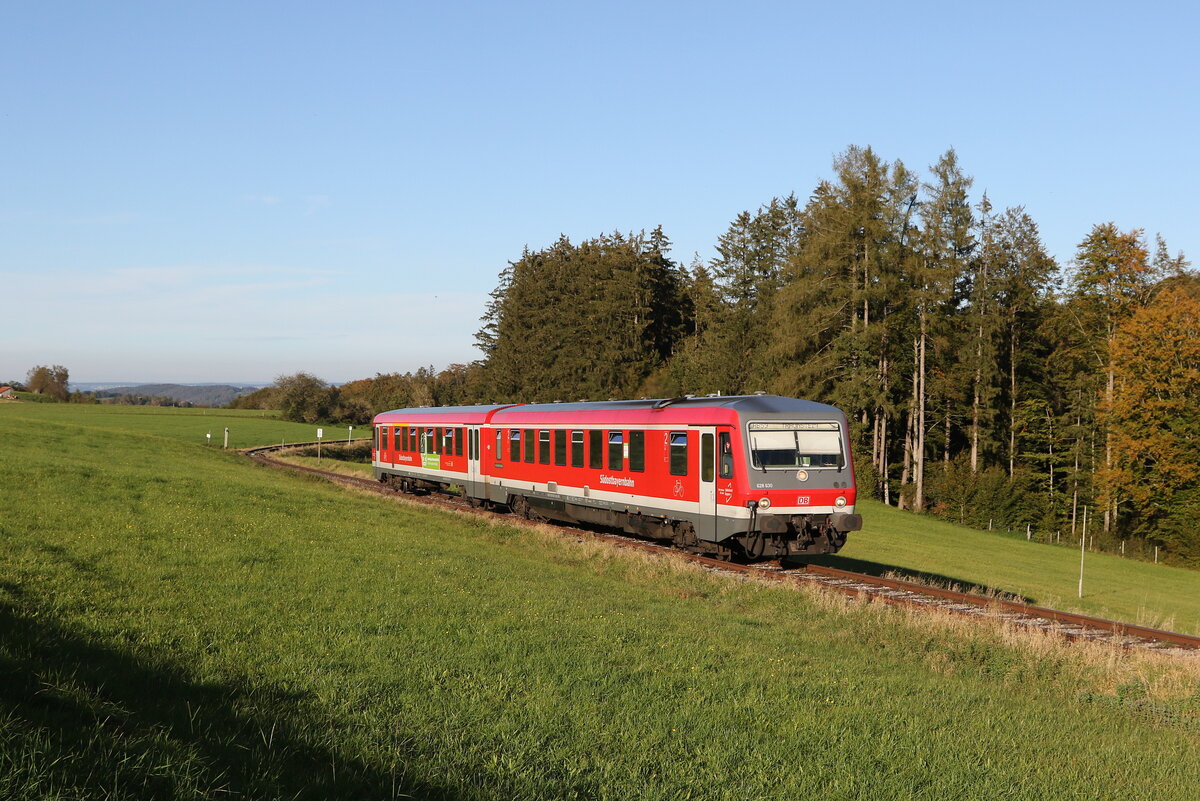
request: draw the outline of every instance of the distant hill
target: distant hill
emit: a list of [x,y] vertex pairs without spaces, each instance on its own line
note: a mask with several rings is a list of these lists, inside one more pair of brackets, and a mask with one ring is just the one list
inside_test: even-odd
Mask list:
[[95,391],[98,398],[114,398],[127,395],[134,396],[164,397],[198,406],[217,407],[226,405],[238,397],[254,391],[259,388],[254,386],[210,385],[159,384],[144,384],[135,386],[111,387]]

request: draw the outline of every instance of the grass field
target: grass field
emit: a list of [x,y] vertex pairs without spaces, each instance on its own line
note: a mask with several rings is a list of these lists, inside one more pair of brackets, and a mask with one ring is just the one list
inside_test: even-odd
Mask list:
[[[0,798],[356,798],[515,799],[976,798],[1192,798],[1200,777],[1200,669],[1197,662],[1054,644],[988,629],[716,577],[672,560],[653,560],[538,531],[432,511],[264,468],[202,443],[207,425],[230,426],[240,444],[309,439],[310,429],[248,415],[12,405],[0,408],[4,469],[0,499]],[[875,561],[921,531],[867,531],[856,559]],[[930,571],[970,582],[966,567]]]
[[894,571],[928,575],[940,583],[988,587],[1020,596],[1039,605],[1073,611],[1200,635],[1200,573],[1186,569],[1152,564],[1101,553],[1085,554],[1083,599],[1078,598],[1080,550],[1026,541],[1024,537],[972,530],[930,517],[913,515],[878,503],[865,502],[859,508],[864,517],[864,531],[851,535],[844,550],[830,562],[853,569],[879,573]]

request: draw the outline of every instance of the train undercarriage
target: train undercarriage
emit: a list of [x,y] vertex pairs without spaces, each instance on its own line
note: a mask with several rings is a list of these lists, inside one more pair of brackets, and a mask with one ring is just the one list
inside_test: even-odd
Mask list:
[[685,551],[725,560],[751,561],[796,556],[808,556],[836,553],[845,543],[847,533],[861,528],[861,519],[856,514],[810,515],[772,515],[752,513],[746,531],[731,534],[717,541],[698,538],[693,521],[570,503],[563,500],[531,495],[510,494],[502,501],[474,497],[448,484],[390,474],[380,475],[380,481],[402,492],[417,494],[437,492],[464,497],[472,506],[495,511],[507,511],[527,519],[599,527],[670,545]]

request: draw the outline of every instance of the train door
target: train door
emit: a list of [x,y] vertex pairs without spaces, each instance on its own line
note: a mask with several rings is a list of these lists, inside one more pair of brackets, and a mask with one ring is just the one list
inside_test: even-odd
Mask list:
[[716,429],[712,427],[700,427],[699,467],[700,485],[699,496],[699,517],[696,528],[696,533],[699,539],[712,541],[716,538],[717,495],[716,484]]
[[481,439],[480,428],[471,425],[468,429],[468,483],[467,494],[473,496],[482,494],[476,486],[480,472],[479,468],[481,455]]

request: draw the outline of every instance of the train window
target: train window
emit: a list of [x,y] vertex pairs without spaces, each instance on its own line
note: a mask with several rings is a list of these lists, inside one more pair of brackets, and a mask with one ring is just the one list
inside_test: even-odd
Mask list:
[[524,462],[532,464],[535,460],[535,446],[536,442],[535,435],[535,430],[531,429],[524,429]]
[[603,430],[589,430],[589,467],[593,469],[603,469]]
[[393,432],[393,439],[394,449],[398,451],[402,450],[402,434],[405,430],[397,426]]
[[416,453],[419,449],[419,444],[418,440],[419,430],[415,428],[411,428],[409,431],[409,450]]
[[442,427],[436,427],[434,437],[435,437],[434,446],[435,453],[440,454],[444,453],[444,433]]
[[706,483],[712,482],[714,477],[713,461],[714,453],[714,439],[712,434],[704,432],[701,436],[701,464],[700,466],[701,480]]
[[502,429],[495,429],[495,460],[499,461],[503,460],[503,439],[504,433]]
[[379,444],[381,427],[375,427],[374,432],[374,438],[373,447],[376,452],[380,450]]
[[749,437],[752,464],[757,468],[765,469],[824,468],[841,468],[844,464],[841,438],[837,423],[751,423],[749,427]]
[[576,467],[584,467],[584,436],[583,431],[571,431],[571,466]]
[[634,472],[643,472],[645,464],[645,431],[630,431],[630,440],[629,469]]
[[554,444],[554,464],[564,466],[567,464],[567,443],[565,430],[556,430],[553,432]]
[[464,428],[459,427],[455,431],[455,456],[463,456],[465,432]]
[[521,457],[521,433],[519,429],[512,429],[509,431],[510,453],[510,460],[513,462],[519,462]]
[[684,476],[688,475],[688,436],[686,432],[670,432],[669,437],[669,466],[671,475]]
[[401,436],[401,445],[400,450],[407,452],[409,449],[409,431],[406,427],[400,430]]
[[538,442],[538,460],[540,464],[550,464],[550,434],[549,430],[540,430]]
[[421,444],[421,452],[425,454],[434,453],[434,428],[425,428]]
[[609,431],[609,444],[608,465],[609,469],[619,471],[623,470],[623,461],[624,441],[623,432],[619,431]]
[[731,436],[729,432],[719,432],[719,467],[718,474],[721,479],[728,479],[733,477],[733,456],[732,451]]

